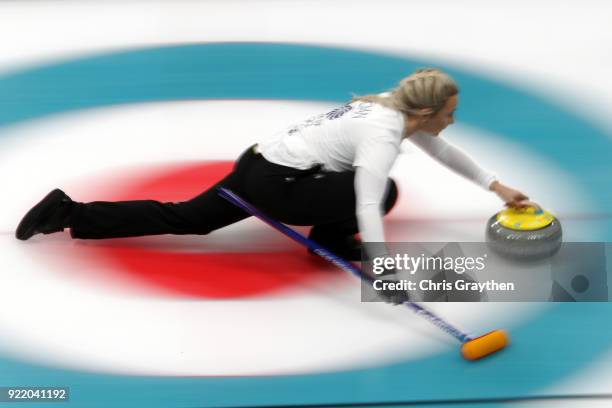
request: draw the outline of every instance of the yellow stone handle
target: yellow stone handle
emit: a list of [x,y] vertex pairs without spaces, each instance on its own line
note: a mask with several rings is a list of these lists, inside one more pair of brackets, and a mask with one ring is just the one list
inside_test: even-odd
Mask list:
[[497,219],[501,225],[507,228],[517,230],[533,230],[543,228],[551,224],[555,218],[552,214],[536,205],[530,205],[522,208],[515,208],[511,207],[501,211],[497,215]]

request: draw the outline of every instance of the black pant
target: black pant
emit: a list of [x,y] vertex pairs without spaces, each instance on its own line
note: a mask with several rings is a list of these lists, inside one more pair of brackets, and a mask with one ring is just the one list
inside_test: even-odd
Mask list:
[[[72,238],[87,239],[96,239],[164,234],[206,234],[251,216],[218,195],[216,189],[220,186],[230,189],[272,217],[284,223],[295,225],[314,225],[311,235],[332,239],[349,236],[359,232],[355,215],[356,201],[354,187],[355,172],[324,172],[318,167],[306,170],[300,170],[270,163],[250,147],[237,161],[232,172],[208,190],[188,201],[173,203],[163,203],[152,200],[139,200],[133,201],[77,203],[70,220]],[[385,201],[385,214],[393,207],[397,198],[397,187],[390,178]]]

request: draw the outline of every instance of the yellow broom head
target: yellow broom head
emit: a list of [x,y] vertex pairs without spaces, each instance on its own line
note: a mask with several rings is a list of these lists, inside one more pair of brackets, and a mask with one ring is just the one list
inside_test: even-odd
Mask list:
[[462,345],[461,352],[464,358],[468,360],[476,360],[496,352],[506,347],[509,343],[509,337],[506,331],[502,330],[495,330],[466,342]]

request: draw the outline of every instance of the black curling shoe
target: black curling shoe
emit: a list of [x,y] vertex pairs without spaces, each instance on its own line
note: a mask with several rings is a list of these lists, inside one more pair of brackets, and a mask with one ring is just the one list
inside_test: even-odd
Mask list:
[[40,202],[30,209],[22,219],[17,228],[15,235],[18,240],[27,240],[37,233],[49,234],[62,231],[68,226],[68,220],[74,206],[74,201],[60,189],[55,189],[45,196]]

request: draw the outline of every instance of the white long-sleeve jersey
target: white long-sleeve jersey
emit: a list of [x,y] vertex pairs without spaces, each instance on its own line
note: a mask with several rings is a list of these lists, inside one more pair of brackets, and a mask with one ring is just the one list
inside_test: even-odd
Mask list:
[[[388,175],[399,154],[405,122],[404,116],[399,112],[376,103],[357,101],[337,108],[327,113],[313,117],[297,125],[278,133],[268,140],[259,144],[259,150],[266,160],[281,165],[301,169],[308,169],[320,163],[325,171],[355,171],[356,214],[361,235],[363,242],[385,242],[384,236],[382,204],[384,199]],[[429,155],[451,169],[487,189],[495,179],[494,174],[482,168],[467,154],[441,137],[417,131],[408,138]]]

